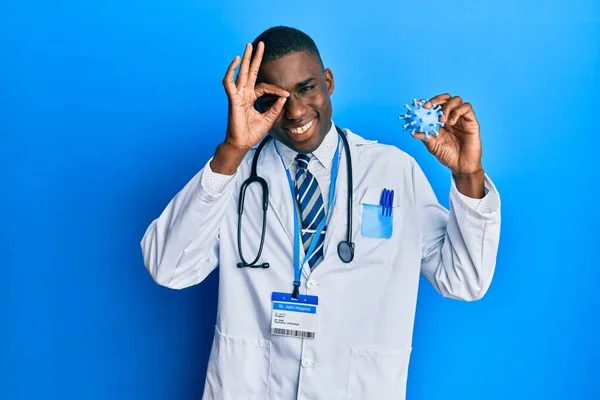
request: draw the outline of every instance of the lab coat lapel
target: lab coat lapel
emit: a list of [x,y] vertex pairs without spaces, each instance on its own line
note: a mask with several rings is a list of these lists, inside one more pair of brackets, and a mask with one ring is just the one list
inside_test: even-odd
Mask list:
[[[274,214],[286,233],[290,241],[290,245],[293,245],[293,202],[284,166],[274,146],[274,139],[272,139],[264,149],[257,167],[258,175],[263,177],[268,184],[269,190],[269,205],[268,217],[269,221],[273,221],[269,214]],[[270,235],[268,222],[266,237]]]
[[[328,221],[327,234],[325,238],[324,245],[325,259],[339,259],[338,252],[338,245],[340,241],[346,240],[347,234],[347,226],[348,176],[347,172],[348,166],[348,160],[342,144],[340,151],[342,155],[340,161],[335,193],[334,203],[332,213]],[[372,140],[367,140],[357,135],[344,128],[349,144],[353,174],[353,187],[351,188],[353,195],[353,201],[351,205],[353,218],[353,232],[352,241],[356,244],[356,236],[357,228],[361,224],[356,218],[357,193],[361,183],[358,171],[363,171],[369,165],[361,165],[363,161],[360,156],[359,151],[360,146],[375,144],[378,141]]]
[[[327,225],[327,231],[324,242],[324,248],[325,260],[338,257],[337,252],[338,243],[345,238],[347,227],[347,192],[348,188],[347,159],[343,144],[340,140],[340,152],[341,156],[339,164],[338,176],[335,185],[335,192],[333,206]],[[355,146],[350,142],[350,149],[354,168],[356,168]]]

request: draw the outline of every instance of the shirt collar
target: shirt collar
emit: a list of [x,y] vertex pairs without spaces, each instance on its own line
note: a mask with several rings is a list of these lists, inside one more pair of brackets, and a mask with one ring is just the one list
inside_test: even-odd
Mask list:
[[[327,171],[331,171],[333,160],[333,158],[337,148],[337,132],[334,121],[331,121],[331,127],[320,145],[311,155],[315,157],[323,166]],[[275,139],[275,144],[282,157],[285,167],[289,169],[298,153]]]

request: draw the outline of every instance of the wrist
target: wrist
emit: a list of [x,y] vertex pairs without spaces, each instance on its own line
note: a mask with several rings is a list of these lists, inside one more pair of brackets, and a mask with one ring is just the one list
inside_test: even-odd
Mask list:
[[485,196],[485,173],[482,167],[481,169],[473,172],[452,172],[457,190],[462,194],[470,198],[481,199]]
[[213,172],[224,175],[233,175],[237,170],[242,161],[250,149],[248,148],[237,146],[226,141],[216,147],[215,153],[211,162],[210,167]]

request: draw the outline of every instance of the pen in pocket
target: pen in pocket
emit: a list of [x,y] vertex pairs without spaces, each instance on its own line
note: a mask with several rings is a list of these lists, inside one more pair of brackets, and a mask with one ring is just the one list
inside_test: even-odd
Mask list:
[[394,194],[394,190],[383,189],[380,200],[380,204],[382,211],[382,216],[392,217],[393,202]]

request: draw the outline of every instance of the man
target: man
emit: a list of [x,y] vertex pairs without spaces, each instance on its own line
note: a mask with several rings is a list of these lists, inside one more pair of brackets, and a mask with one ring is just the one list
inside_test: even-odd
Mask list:
[[[203,169],[183,188],[148,229],[141,243],[146,267],[158,284],[179,289],[200,283],[215,267],[220,266],[218,317],[204,391],[204,399],[401,399],[405,393],[419,278],[421,272],[442,296],[470,301],[483,297],[493,277],[500,230],[500,203],[498,193],[482,168],[479,125],[470,104],[444,93],[425,102],[425,108],[442,105],[440,136],[426,139],[422,133],[416,135],[436,158],[453,172],[449,211],[439,204],[425,176],[413,158],[397,148],[366,140],[348,130],[338,131],[333,123],[330,96],[334,90],[333,72],[323,66],[318,49],[308,35],[288,27],[274,27],[262,33],[229,67],[223,82],[230,103],[226,138]],[[239,196],[243,183],[250,175],[258,144],[267,133],[274,139],[267,142],[257,156],[257,173],[268,185],[267,219],[263,221],[263,191],[258,183],[247,187],[242,218],[238,219]],[[350,245],[338,253],[348,235],[347,203],[352,193]],[[384,198],[388,207],[379,205]]]

